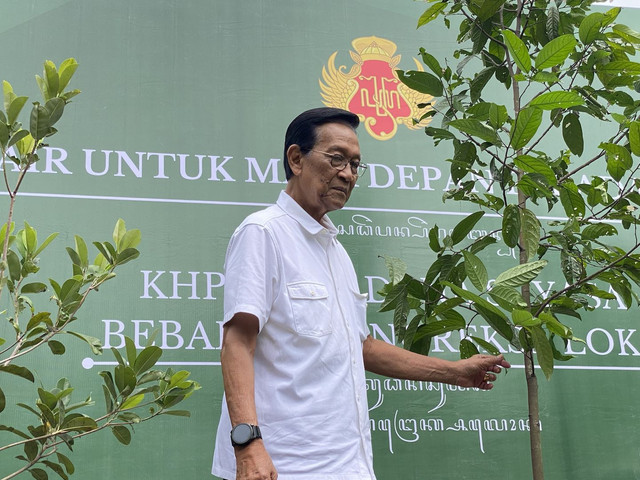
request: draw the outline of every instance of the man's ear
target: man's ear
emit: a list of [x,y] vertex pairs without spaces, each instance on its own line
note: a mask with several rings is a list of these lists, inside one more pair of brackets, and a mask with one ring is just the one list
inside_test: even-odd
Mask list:
[[292,144],[287,150],[287,160],[294,176],[298,176],[302,169],[302,160],[304,156],[298,144]]

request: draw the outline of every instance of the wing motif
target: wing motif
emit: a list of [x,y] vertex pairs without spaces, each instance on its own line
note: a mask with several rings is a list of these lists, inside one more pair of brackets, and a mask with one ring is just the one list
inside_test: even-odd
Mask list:
[[327,65],[322,68],[322,81],[319,80],[324,106],[348,110],[348,105],[349,101],[355,93],[358,87],[357,83],[353,78],[360,72],[360,64],[353,65],[348,73],[344,73],[345,66],[335,67],[335,58],[338,52],[334,52],[330,57]]

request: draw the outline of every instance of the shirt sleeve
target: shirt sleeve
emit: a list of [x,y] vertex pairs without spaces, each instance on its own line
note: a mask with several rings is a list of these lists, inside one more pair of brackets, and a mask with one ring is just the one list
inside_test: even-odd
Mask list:
[[272,237],[267,229],[263,226],[255,224],[245,224],[238,228],[231,238],[227,252],[225,263],[224,312],[223,324],[229,321],[237,313],[248,313],[257,317],[259,321],[259,327],[261,331],[269,317],[278,283],[278,254]]

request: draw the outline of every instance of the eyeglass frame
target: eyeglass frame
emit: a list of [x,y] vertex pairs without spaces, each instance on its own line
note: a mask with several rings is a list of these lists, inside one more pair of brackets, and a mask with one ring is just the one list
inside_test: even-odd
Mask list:
[[[343,171],[348,164],[351,169],[351,173],[358,178],[365,172],[369,165],[362,163],[359,159],[357,162],[356,170],[354,173],[354,167],[355,159],[348,159],[343,155],[339,153],[331,153],[322,151],[315,149],[310,149],[309,151],[323,154],[328,158],[332,167],[339,171]],[[334,165],[334,160],[337,156],[343,159],[343,165],[340,167]],[[359,172],[361,168],[362,172]]]

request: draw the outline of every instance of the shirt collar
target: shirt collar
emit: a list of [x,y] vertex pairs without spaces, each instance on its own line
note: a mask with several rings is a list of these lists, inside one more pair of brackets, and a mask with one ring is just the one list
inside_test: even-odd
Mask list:
[[276,204],[286,213],[293,218],[306,230],[311,234],[315,235],[326,232],[333,236],[337,236],[337,229],[327,215],[324,215],[321,220],[322,224],[319,223],[312,217],[290,196],[285,191],[281,191]]

